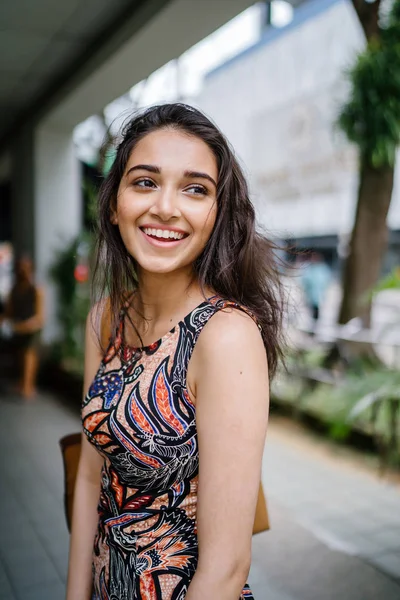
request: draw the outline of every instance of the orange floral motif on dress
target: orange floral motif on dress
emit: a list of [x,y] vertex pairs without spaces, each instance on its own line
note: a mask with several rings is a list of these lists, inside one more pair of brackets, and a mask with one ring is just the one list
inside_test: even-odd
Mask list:
[[143,600],[159,600],[157,595],[155,586],[153,578],[150,573],[144,573],[140,579],[140,588],[141,596]]
[[123,488],[119,482],[118,479],[117,473],[113,470],[111,473],[111,485],[114,492],[114,497],[117,503],[119,508],[121,508],[123,501]]
[[96,433],[93,437],[98,445],[103,446],[109,443],[113,440],[112,439],[108,434],[100,433]]
[[135,423],[140,427],[141,431],[151,434],[155,433],[154,428],[150,423],[143,413],[138,404],[137,392],[138,388],[136,387],[131,394],[129,399],[129,403],[128,407],[132,418]]
[[114,434],[125,447],[135,456],[142,462],[152,467],[157,468],[161,466],[161,462],[158,460],[141,452],[137,446],[135,446],[127,440],[126,436],[123,435],[118,428],[114,426],[112,420],[110,420],[110,425],[112,430]]
[[85,419],[84,424],[86,428],[90,431],[94,431],[99,425],[101,422],[105,420],[108,416],[108,412],[99,411],[94,413],[93,413]]
[[169,390],[166,383],[165,372],[165,363],[160,367],[156,377],[155,390],[155,403],[165,422],[172,426],[181,436],[184,432],[184,427],[182,424],[174,414],[171,407]]
[[137,510],[142,507],[146,506],[150,503],[152,499],[152,495],[142,495],[142,496],[134,498],[125,502],[123,508],[125,511],[130,510]]

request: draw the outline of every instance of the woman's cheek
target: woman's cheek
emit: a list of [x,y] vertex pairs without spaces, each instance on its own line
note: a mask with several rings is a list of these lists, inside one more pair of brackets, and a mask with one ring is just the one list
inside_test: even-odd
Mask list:
[[204,245],[206,244],[211,235],[215,225],[216,219],[216,211],[213,207],[209,213],[206,219],[203,227],[203,231],[202,240],[204,241]]
[[118,207],[118,212],[119,216],[121,219],[125,219],[129,217],[132,212],[132,203],[131,203],[125,199],[123,199],[119,202]]

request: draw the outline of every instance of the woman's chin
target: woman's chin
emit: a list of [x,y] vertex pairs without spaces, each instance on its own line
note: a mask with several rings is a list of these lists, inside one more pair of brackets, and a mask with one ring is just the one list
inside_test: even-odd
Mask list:
[[176,261],[160,260],[148,260],[144,261],[136,261],[138,266],[138,273],[143,275],[147,274],[158,275],[167,275],[175,273],[184,270],[185,267],[181,263]]

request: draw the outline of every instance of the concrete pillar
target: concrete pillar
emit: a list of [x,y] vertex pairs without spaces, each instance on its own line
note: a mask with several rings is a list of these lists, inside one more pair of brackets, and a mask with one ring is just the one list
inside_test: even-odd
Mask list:
[[80,233],[82,225],[82,212],[81,179],[80,164],[76,157],[72,137],[72,131],[64,131],[42,123],[36,130],[34,148],[34,249],[37,281],[44,287],[46,299],[46,323],[42,338],[45,344],[55,339],[58,333],[57,318],[57,301],[55,287],[49,275],[49,270],[56,258],[58,251],[64,250],[69,243]]
[[34,235],[34,131],[32,126],[27,125],[16,134],[13,140],[11,152],[11,189],[12,203],[11,207],[12,215],[12,238],[15,255],[28,254],[35,259]]

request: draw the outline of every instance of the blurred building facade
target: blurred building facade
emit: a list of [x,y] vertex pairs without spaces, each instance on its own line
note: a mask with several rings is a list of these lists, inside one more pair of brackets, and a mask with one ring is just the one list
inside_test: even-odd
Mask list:
[[[290,24],[282,29],[267,29],[258,43],[208,75],[197,102],[220,126],[232,143],[250,176],[253,197],[261,224],[282,239],[294,241],[299,247],[320,249],[331,263],[345,250],[353,222],[358,181],[357,153],[334,124],[348,89],[345,72],[366,42],[351,2],[347,0],[312,0],[298,7]],[[391,231],[387,267],[400,263],[400,166],[399,162],[389,221]]]
[[47,319],[43,339],[48,343],[57,336],[57,297],[48,273],[56,254],[81,231],[83,219],[81,172],[73,141],[73,131],[76,125],[92,115],[101,113],[105,106],[167,62],[174,59],[254,3],[252,0],[213,0],[211,10],[204,10],[204,3],[197,0],[85,0],[73,0],[69,2],[41,0],[29,3],[24,0],[0,3],[0,45],[5,49],[0,58],[0,197],[2,221],[1,236],[12,243],[15,254],[28,253],[34,258],[38,282],[46,288]]
[[[3,83],[0,89],[0,241],[11,241],[16,254],[29,253],[35,259],[38,282],[47,288],[47,322],[43,340],[50,341],[57,336],[57,298],[48,274],[56,253],[80,233],[84,220],[82,196],[82,166],[78,159],[73,137],[73,130],[88,117],[101,115],[105,107],[167,63],[176,59],[201,40],[253,4],[253,0],[212,0],[212,10],[204,10],[204,3],[195,0],[121,0],[111,3],[106,0],[73,0],[69,3],[52,2],[53,11],[48,11],[48,0],[38,0],[30,5],[20,0],[0,6],[0,20],[4,26],[0,39],[8,42],[9,52],[2,55],[0,62]],[[299,246],[319,248],[331,262],[344,250],[352,226],[357,184],[357,154],[333,125],[347,91],[344,73],[365,41],[350,0],[290,0],[296,8],[292,22],[280,29],[271,27],[267,17],[261,39],[249,48],[210,73],[196,102],[214,119],[227,135],[243,162],[250,177],[253,198],[262,224],[280,238],[295,241]],[[391,239],[388,260],[397,261],[400,248],[400,187],[398,176],[390,215]]]

